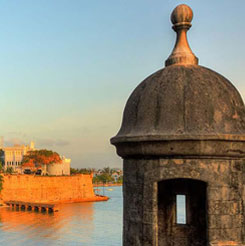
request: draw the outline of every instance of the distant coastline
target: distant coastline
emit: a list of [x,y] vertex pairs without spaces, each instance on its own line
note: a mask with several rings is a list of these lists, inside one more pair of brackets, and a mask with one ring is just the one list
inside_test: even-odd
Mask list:
[[107,184],[100,183],[96,184],[98,183],[94,184],[93,183],[93,187],[101,187],[105,186],[103,187],[117,186],[122,186],[122,183],[105,183]]

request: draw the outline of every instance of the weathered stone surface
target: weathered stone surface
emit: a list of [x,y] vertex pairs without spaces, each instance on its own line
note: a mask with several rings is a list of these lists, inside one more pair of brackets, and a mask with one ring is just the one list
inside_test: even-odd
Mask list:
[[58,203],[63,202],[96,201],[96,198],[94,194],[91,175],[79,175],[67,177],[68,176],[50,177],[40,177],[29,175],[5,175],[3,183],[3,189],[1,192],[1,197],[3,201],[15,201],[38,202],[56,202]]
[[187,66],[182,66],[177,65],[167,67],[155,73],[142,82],[135,90],[129,98],[124,111],[122,126],[116,138],[112,139],[113,143],[121,142],[125,141],[129,142],[134,140],[143,141],[147,141],[159,139],[199,139],[203,136],[221,138],[228,140],[232,139],[234,134],[239,140],[245,133],[245,111],[243,102],[239,93],[229,81],[219,74],[205,67],[191,65]]
[[[125,215],[124,219],[127,223],[139,223],[142,228],[141,235],[137,237],[137,242],[140,240],[141,245],[155,245],[164,234],[164,227],[161,223],[165,221],[160,215],[158,201],[159,203],[157,184],[164,180],[180,180],[178,179],[199,180],[208,184],[207,191],[207,205],[206,209],[207,225],[206,232],[210,241],[218,240],[221,241],[242,241],[244,224],[243,213],[244,209],[243,204],[243,189],[242,177],[245,174],[242,167],[244,160],[205,159],[128,159],[124,161],[124,168],[126,176],[124,186],[124,207]],[[195,242],[190,243],[183,235],[183,231],[179,231],[178,227],[171,227],[172,234],[162,238],[166,243],[161,245],[179,245],[182,241],[182,245],[206,245],[204,241],[197,241],[198,236],[191,235],[191,238],[195,238]],[[124,234],[125,241],[130,241],[132,236],[129,232]],[[197,216],[196,212],[192,211]],[[125,245],[131,245],[126,243]]]

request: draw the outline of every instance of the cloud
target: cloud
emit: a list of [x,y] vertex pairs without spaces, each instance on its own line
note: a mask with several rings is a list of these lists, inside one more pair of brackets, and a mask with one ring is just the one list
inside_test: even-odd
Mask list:
[[8,134],[6,135],[11,136],[17,136],[23,138],[25,138],[27,136],[26,133],[25,133],[18,131],[11,131],[6,133]]
[[24,143],[21,139],[17,138],[11,138],[13,139],[9,139],[5,140],[4,138],[4,146],[8,146],[19,145],[25,144]]
[[35,142],[38,147],[45,147],[43,148],[49,147],[62,146],[66,146],[70,144],[70,142],[66,140],[58,139],[51,139],[45,138],[47,139],[42,138],[44,139],[35,139]]

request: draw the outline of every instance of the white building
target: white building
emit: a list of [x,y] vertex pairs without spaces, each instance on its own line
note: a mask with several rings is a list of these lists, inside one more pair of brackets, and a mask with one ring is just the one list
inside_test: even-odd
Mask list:
[[12,167],[14,171],[21,172],[21,165],[24,155],[26,155],[27,152],[31,150],[35,150],[35,146],[33,140],[32,142],[31,140],[30,145],[16,145],[9,147],[3,147],[2,149],[4,154],[3,158],[4,162],[4,169],[7,169],[8,167]]
[[55,163],[46,165],[42,165],[42,175],[46,175],[47,174],[52,176],[69,175],[70,175],[70,165],[71,159],[68,159],[63,156],[61,159],[62,159],[62,162],[60,163]]

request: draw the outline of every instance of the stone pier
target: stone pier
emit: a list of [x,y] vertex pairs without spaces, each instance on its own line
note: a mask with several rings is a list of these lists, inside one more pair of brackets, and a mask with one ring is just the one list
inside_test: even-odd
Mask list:
[[57,212],[59,209],[57,204],[38,203],[33,203],[20,201],[6,201],[5,204],[14,208],[21,208],[23,210],[27,210],[32,211],[30,210],[45,212]]

